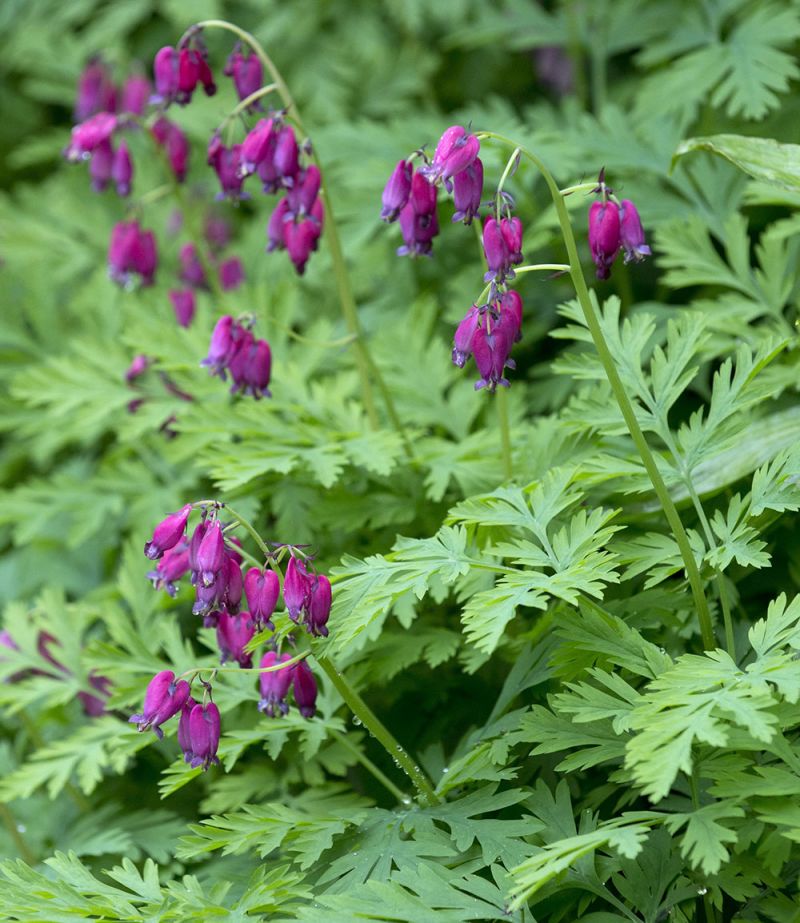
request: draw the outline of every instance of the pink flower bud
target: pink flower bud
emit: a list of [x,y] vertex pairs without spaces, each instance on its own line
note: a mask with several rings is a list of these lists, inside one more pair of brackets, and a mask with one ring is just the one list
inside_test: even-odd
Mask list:
[[192,768],[202,767],[205,772],[211,763],[218,764],[219,760],[216,755],[220,737],[220,716],[218,708],[212,701],[204,705],[199,703],[193,707],[189,715],[188,732],[192,755],[190,762]]
[[476,159],[480,150],[480,143],[476,136],[467,132],[462,126],[451,126],[443,134],[436,148],[431,168],[427,171],[433,180],[440,178],[446,183],[451,177],[465,169]]
[[312,636],[328,637],[328,630],[326,626],[330,613],[332,601],[332,594],[330,580],[324,575],[317,575],[312,583],[307,604],[306,626]]
[[592,257],[597,268],[596,275],[598,279],[607,279],[610,275],[610,269],[619,251],[621,244],[621,236],[619,210],[616,205],[608,201],[595,201],[591,206],[589,212],[589,241]]
[[[285,715],[288,711],[288,705],[285,700],[292,682],[294,670],[290,667],[282,667],[276,670],[259,673],[259,682],[261,697],[257,708],[270,717],[274,717],[278,714]],[[290,655],[284,654],[279,657],[274,651],[269,651],[261,658],[260,668],[273,667],[292,659]]]
[[245,278],[243,266],[239,257],[232,257],[219,264],[219,273],[220,285],[224,291],[234,290],[242,284]]
[[160,523],[156,527],[150,541],[145,544],[144,552],[147,558],[155,560],[161,557],[165,552],[178,544],[184,534],[189,516],[192,510],[192,504],[187,504],[180,510],[169,515]]
[[197,571],[199,579],[203,586],[208,587],[215,582],[218,573],[222,568],[225,558],[225,547],[222,526],[218,520],[214,520],[209,525],[200,543],[197,553]]
[[313,578],[307,571],[304,564],[294,557],[290,557],[286,570],[283,589],[283,597],[286,608],[291,618],[296,622],[307,603]]
[[262,570],[258,568],[251,568],[244,577],[244,587],[251,619],[259,629],[266,627],[275,630],[270,618],[276,607],[280,591],[280,581],[277,574],[270,570]]
[[118,195],[124,197],[129,195],[131,190],[131,182],[133,174],[133,165],[129,150],[126,142],[122,140],[114,154],[110,172],[111,178],[114,181]]
[[114,152],[110,140],[105,140],[95,148],[91,156],[89,171],[92,189],[96,192],[104,191],[112,177],[114,158]]
[[184,327],[190,326],[196,311],[196,298],[193,290],[189,289],[181,290],[169,290],[169,297],[172,303],[178,325]]
[[244,668],[250,668],[252,664],[252,655],[245,652],[244,648],[254,636],[255,630],[248,613],[242,613],[238,615],[231,615],[226,612],[220,612],[216,628],[216,637],[221,656],[221,664],[231,659]]
[[485,221],[483,231],[483,246],[488,268],[487,272],[484,276],[484,281],[488,282],[494,280],[499,283],[504,280],[510,269],[510,256],[504,235],[501,226],[494,217],[489,216]]
[[401,210],[407,204],[411,191],[413,168],[411,161],[401,160],[397,164],[384,189],[382,197],[382,204],[381,219],[388,222],[392,222],[396,220]]
[[651,249],[645,242],[645,236],[640,217],[634,204],[629,200],[623,200],[619,207],[621,245],[625,252],[624,262],[628,263],[634,260],[638,262],[651,254]]
[[175,673],[169,669],[155,675],[148,685],[145,695],[143,712],[130,717],[129,722],[136,723],[140,732],[152,727],[159,739],[164,738],[160,726],[180,711],[189,696],[190,688],[188,683],[184,680],[175,681]]
[[458,368],[463,368],[467,360],[472,353],[472,346],[476,331],[480,323],[480,312],[477,305],[473,305],[460,323],[454,335],[454,345],[452,353],[452,361]]
[[483,165],[481,159],[476,157],[473,163],[453,176],[453,196],[456,210],[452,218],[452,222],[461,221],[466,225],[472,224],[472,219],[478,215],[483,189]]
[[120,111],[140,116],[144,114],[146,106],[151,94],[151,86],[149,81],[144,75],[138,74],[128,78],[123,87]]
[[318,691],[316,681],[312,672],[306,661],[302,660],[292,667],[294,697],[301,715],[306,718],[314,717],[316,710],[315,705]]

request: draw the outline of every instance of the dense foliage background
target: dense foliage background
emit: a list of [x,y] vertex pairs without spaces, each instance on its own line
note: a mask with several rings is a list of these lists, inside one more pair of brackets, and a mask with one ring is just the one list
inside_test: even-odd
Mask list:
[[[0,834],[2,916],[16,920],[365,919],[447,923],[466,920],[795,920],[800,853],[799,605],[793,601],[800,565],[794,513],[800,506],[797,322],[800,185],[754,179],[725,160],[697,151],[671,163],[682,138],[730,133],[796,141],[800,6],[793,0],[687,0],[368,2],[8,0],[0,6],[0,283],[2,287],[0,505],[2,624],[19,646],[1,661]],[[211,206],[217,183],[204,161],[206,139],[237,101],[221,70],[233,42],[223,31],[206,35],[221,92],[173,114],[192,139],[191,172],[179,231],[168,198],[145,207],[162,248],[157,286],[127,293],[107,279],[107,237],[126,207],[113,193],[91,194],[85,169],[62,163],[80,69],[98,51],[122,76],[200,19],[221,16],[256,34],[290,85],[326,174],[365,333],[414,448],[410,460],[380,401],[381,426],[368,426],[325,240],[300,280],[286,259],[264,254],[267,200]],[[514,478],[504,477],[495,401],[448,361],[454,326],[481,291],[484,265],[473,233],[444,219],[433,260],[398,260],[399,234],[378,221],[381,189],[396,161],[455,122],[508,135],[538,153],[563,186],[593,180],[602,166],[619,195],[636,199],[656,256],[594,287],[613,354],[691,538],[724,649],[704,654],[681,559],[588,338],[567,276],[523,275],[524,323],[509,394]],[[214,691],[223,714],[222,765],[204,775],[179,760],[174,741],[139,733],[126,721],[155,671],[217,662],[213,631],[197,628],[187,588],[173,600],[149,587],[141,547],[164,514],[203,496],[231,501],[271,540],[312,545],[335,585],[327,653],[433,780],[440,804],[420,806],[408,782],[323,677],[317,718],[260,716],[253,674],[220,676]],[[178,328],[167,294],[177,275],[178,252],[211,208],[231,221],[248,281],[221,300],[203,292],[193,326]],[[251,310],[273,349],[272,400],[240,400],[198,366],[217,316]],[[564,260],[564,247],[543,179],[524,163],[509,182],[524,224],[527,262]],[[131,415],[125,369],[142,352],[194,400],[181,402],[154,373],[140,385],[146,403]],[[134,137],[135,198],[162,182],[162,167]],[[113,681],[107,714],[89,718],[77,698],[95,674]],[[567,199],[589,273],[584,194]],[[409,794],[398,804],[363,763],[365,756]],[[495,183],[509,152],[483,144],[482,157]],[[60,671],[36,647],[40,631],[54,636]],[[730,609],[735,643],[722,632],[722,605]]]

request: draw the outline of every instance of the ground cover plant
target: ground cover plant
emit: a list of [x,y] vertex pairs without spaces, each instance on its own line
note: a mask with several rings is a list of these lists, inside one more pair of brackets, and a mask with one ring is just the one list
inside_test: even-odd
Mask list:
[[105,3],[10,2],[1,12],[4,190],[1,200],[3,323],[0,687],[0,912],[5,920],[521,921],[796,921],[800,831],[800,609],[795,515],[800,507],[797,323],[800,150],[794,140],[800,10],[792,0],[447,3]]

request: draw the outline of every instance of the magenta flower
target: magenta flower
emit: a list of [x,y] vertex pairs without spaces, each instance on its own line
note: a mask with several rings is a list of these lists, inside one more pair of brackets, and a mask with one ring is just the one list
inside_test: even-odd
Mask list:
[[193,756],[190,732],[190,718],[191,712],[197,703],[190,694],[182,707],[177,730],[177,740],[179,745],[183,752],[185,762],[190,762]]
[[168,294],[173,306],[177,322],[182,327],[189,327],[195,314],[196,308],[196,298],[193,289],[184,289],[182,290],[170,290]]
[[208,215],[205,222],[205,226],[204,230],[205,238],[211,248],[215,250],[222,250],[227,246],[231,239],[231,229],[229,224],[224,218],[213,215]]
[[225,369],[235,347],[233,335],[234,321],[230,315],[224,315],[216,323],[210,342],[208,356],[199,364],[209,367],[211,374],[217,374],[225,380]]
[[293,621],[297,622],[301,612],[305,609],[313,581],[313,576],[309,574],[303,562],[291,556],[288,562],[284,579],[283,592],[284,603],[289,614]]
[[271,350],[267,341],[259,338],[250,349],[244,369],[244,393],[259,399],[266,395],[270,397],[271,393],[268,388],[271,371]]
[[229,148],[223,145],[219,135],[215,133],[209,145],[207,155],[207,162],[216,171],[221,187],[221,192],[216,195],[217,200],[228,199],[236,201],[250,197],[241,190],[244,178],[241,172],[241,155],[242,145],[234,144]]
[[437,211],[437,190],[420,171],[413,174],[410,197],[407,203],[400,212],[399,221],[405,245],[397,249],[397,255],[409,255],[413,257],[430,254],[432,249],[432,240],[438,233],[439,229]]
[[181,247],[179,254],[179,260],[181,265],[180,280],[196,288],[208,288],[207,280],[204,267],[200,261],[196,246],[192,242],[188,242]]
[[190,713],[188,723],[188,734],[192,756],[190,763],[191,768],[201,767],[205,772],[211,763],[218,764],[219,760],[216,755],[219,743],[220,733],[220,716],[218,708],[212,701],[206,704],[195,704]]
[[152,134],[160,146],[164,149],[170,166],[178,182],[184,182],[188,168],[189,145],[187,137],[177,125],[162,115],[152,126]]
[[318,691],[316,681],[312,672],[306,661],[302,660],[295,664],[292,669],[294,698],[302,717],[309,718],[314,717],[316,710],[315,705]]
[[281,198],[272,213],[267,226],[267,237],[268,239],[267,252],[285,249],[285,224],[291,220],[291,216],[288,198]]
[[495,281],[501,284],[510,271],[510,256],[501,225],[495,218],[490,216],[484,223],[482,239],[484,252],[487,263],[488,270],[484,276],[484,282]]
[[98,112],[114,112],[116,108],[116,90],[109,71],[100,57],[94,57],[88,62],[79,79],[77,98],[74,113],[76,122],[82,122]]
[[123,86],[120,111],[140,116],[144,114],[149,99],[151,95],[151,85],[148,79],[142,74],[136,74],[128,78]]
[[106,704],[111,692],[112,683],[108,677],[96,674],[90,673],[88,677],[89,685],[95,690],[97,694],[82,691],[77,693],[77,697],[81,704],[86,715],[90,717],[99,717],[106,714]]
[[96,147],[91,155],[89,170],[92,189],[96,192],[103,192],[111,179],[114,161],[114,152],[110,140],[105,140]]
[[462,221],[466,225],[471,224],[474,217],[478,216],[483,189],[483,165],[481,159],[477,157],[474,161],[463,170],[453,175],[453,197],[456,210],[452,218],[453,222]]
[[173,598],[177,593],[177,582],[190,570],[189,557],[189,546],[184,537],[175,546],[166,551],[158,561],[155,570],[147,572],[147,578],[151,580],[155,589],[164,589]]
[[284,226],[284,239],[287,252],[299,276],[304,274],[306,265],[311,254],[316,249],[318,239],[320,235],[320,228],[317,222],[310,217],[298,222],[288,221]]
[[271,617],[276,607],[278,598],[280,594],[280,581],[277,574],[271,570],[263,570],[254,567],[249,570],[244,578],[244,588],[247,599],[250,616],[255,626],[260,629],[267,628],[274,630],[274,626],[271,621]]
[[326,626],[330,613],[332,601],[331,583],[325,575],[317,575],[311,586],[307,602],[305,623],[310,635],[327,637],[329,632]]
[[436,148],[431,167],[425,169],[433,182],[440,178],[450,189],[450,178],[464,170],[474,162],[480,150],[480,142],[476,136],[468,132],[463,127],[455,125],[449,128],[444,132]]
[[490,391],[494,391],[498,385],[508,388],[509,382],[504,376],[504,368],[515,368],[515,363],[509,356],[513,344],[519,333],[522,303],[517,294],[508,292],[512,296],[503,307],[503,300],[498,304],[499,316],[493,320],[490,311],[486,313],[483,325],[477,329],[473,341],[473,354],[481,377],[475,385],[476,390],[486,387]]
[[481,319],[480,310],[477,305],[473,305],[469,310],[457,328],[454,337],[454,345],[452,353],[452,362],[462,369],[472,352],[473,341]]
[[132,715],[128,721],[137,724],[139,732],[152,728],[159,738],[164,738],[160,726],[180,711],[189,696],[190,688],[188,682],[181,680],[176,682],[174,671],[166,670],[155,675],[148,685],[145,695],[143,710],[141,714]]
[[117,283],[124,286],[130,285],[134,274],[141,276],[141,285],[149,285],[153,283],[157,262],[157,254],[154,236],[151,231],[142,231],[136,221],[130,222],[118,222],[112,230],[108,253],[109,275]]
[[255,172],[259,165],[264,161],[274,157],[277,139],[274,120],[270,119],[260,119],[257,123],[249,132],[242,143],[241,150],[241,164],[240,169],[243,176],[249,175]]
[[[293,669],[289,667],[283,667],[276,670],[259,673],[259,682],[261,697],[257,709],[271,717],[288,714],[288,705],[285,700],[293,679]],[[279,657],[274,651],[268,651],[263,656],[260,663],[261,668],[273,667],[292,659],[290,655],[284,654]]]
[[507,250],[509,263],[512,265],[520,265],[523,261],[523,256],[521,251],[522,245],[523,230],[521,220],[517,217],[507,217],[500,220],[500,229]]
[[321,185],[321,174],[319,169],[314,163],[301,171],[294,186],[290,188],[287,194],[290,210],[293,216],[301,218],[312,213]]
[[239,612],[243,591],[243,579],[238,556],[226,547],[223,566],[217,577],[217,582],[220,587],[217,603],[230,615],[234,615]]
[[413,168],[411,161],[400,160],[383,190],[381,219],[388,222],[392,222],[396,220],[401,210],[407,204],[411,191]]
[[219,264],[219,277],[221,286],[224,291],[234,290],[242,284],[245,278],[243,266],[239,257],[232,257]]
[[273,159],[273,164],[278,176],[286,187],[292,186],[299,171],[299,151],[294,129],[289,125],[284,125],[277,134]]
[[619,210],[616,205],[608,201],[596,201],[590,206],[589,215],[589,241],[592,257],[597,268],[596,273],[597,278],[602,280],[610,277],[610,269],[619,251],[621,244],[621,234]]
[[198,548],[196,558],[196,571],[203,586],[208,587],[215,582],[217,574],[222,568],[225,558],[225,546],[222,526],[219,520],[214,520],[208,526]]
[[173,46],[164,46],[156,54],[154,60],[154,80],[155,94],[154,101],[168,104],[176,99],[178,88],[179,54]]
[[143,354],[137,354],[126,371],[125,378],[126,383],[131,384],[134,380],[142,375],[149,367],[151,363],[151,359],[147,356]]
[[639,214],[634,204],[629,200],[622,200],[619,208],[621,245],[625,253],[624,260],[626,264],[634,260],[638,262],[651,254],[651,248],[646,244],[644,232]]
[[[226,76],[232,77],[238,98],[242,101],[262,87],[263,83],[263,68],[260,60],[256,54],[248,50],[246,56],[242,54],[242,45],[237,42],[233,51],[228,58],[224,70]],[[262,107],[258,100],[250,105],[249,109],[260,111]]]
[[238,615],[231,615],[227,612],[220,612],[218,618],[216,629],[216,637],[221,656],[221,664],[231,660],[236,662],[243,668],[250,668],[252,664],[252,655],[244,650],[246,646],[255,634],[255,628],[251,621],[249,613],[245,612]]
[[192,509],[192,504],[187,504],[180,510],[169,515],[160,523],[156,527],[150,541],[145,544],[144,551],[146,557],[152,560],[158,559],[168,550],[176,546],[184,535],[188,519]]
[[133,165],[129,150],[126,142],[122,140],[113,156],[110,173],[110,178],[114,181],[118,195],[124,197],[129,195],[131,190],[131,182],[133,174]]
[[99,112],[72,128],[70,143],[64,152],[64,156],[71,161],[85,160],[99,145],[109,141],[118,124],[116,115],[106,112]]

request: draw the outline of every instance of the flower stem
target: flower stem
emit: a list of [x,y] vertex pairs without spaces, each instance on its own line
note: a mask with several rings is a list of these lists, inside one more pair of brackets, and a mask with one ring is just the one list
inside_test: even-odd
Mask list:
[[276,82],[262,87],[250,94],[238,103],[232,111],[228,114],[220,125],[218,130],[221,131],[227,123],[235,119],[241,113],[248,109],[250,105],[260,99],[276,91],[278,88]]
[[507,481],[513,479],[513,463],[510,433],[508,410],[508,396],[505,388],[499,388],[495,393],[495,400],[497,409],[502,455],[504,476]]
[[437,804],[439,799],[425,774],[377,717],[344,677],[323,654],[314,654],[316,661],[328,677],[354,715],[359,719],[368,732],[378,740],[393,760],[411,780],[419,795],[427,805]]
[[266,561],[272,557],[270,550],[257,531],[249,521],[227,504],[225,504],[224,509],[249,533],[265,556]]
[[[356,364],[360,380],[362,399],[371,429],[378,429],[380,425],[370,376],[370,372],[382,395],[390,421],[401,437],[407,457],[414,459],[414,453],[396,409],[391,393],[385,383],[378,367],[369,351],[360,322],[326,180],[326,172],[315,156],[321,175],[320,192],[325,204],[327,233],[325,235],[330,249],[341,308],[346,327],[354,339]],[[199,22],[191,29],[218,28],[230,31],[249,46],[261,60],[285,106],[288,114],[303,134],[308,134],[304,126],[297,106],[280,72],[263,47],[253,35],[225,20],[213,19]]]
[[[682,557],[697,613],[703,647],[708,650],[716,646],[709,608],[704,593],[702,578],[688,537],[674,503],[662,478],[650,449],[636,418],[634,409],[625,389],[606,341],[584,277],[568,212],[562,195],[550,172],[537,156],[522,146],[521,151],[543,176],[551,194],[569,258],[570,275],[592,339],[623,417],[669,523]],[[480,132],[479,137],[492,138],[513,148],[519,146],[513,140],[493,132]]]
[[396,799],[400,804],[407,800],[407,796],[351,741],[347,735],[341,732],[333,732],[332,736],[343,746],[350,751],[363,766],[372,774],[374,778],[386,788]]

